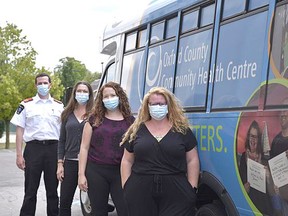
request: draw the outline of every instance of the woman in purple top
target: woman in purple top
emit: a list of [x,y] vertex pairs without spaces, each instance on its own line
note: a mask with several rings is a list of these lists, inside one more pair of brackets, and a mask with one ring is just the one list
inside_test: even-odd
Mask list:
[[127,216],[126,208],[124,204],[123,193],[121,186],[120,169],[120,164],[124,149],[119,145],[123,135],[129,127],[134,121],[126,93],[124,91],[119,84],[112,82],[108,82],[99,90],[94,107],[89,118],[84,127],[81,145],[80,149],[79,162],[78,185],[81,190],[87,191],[90,199],[93,215],[100,216],[108,215],[108,208],[107,204],[110,192],[113,201],[115,205],[118,216]]

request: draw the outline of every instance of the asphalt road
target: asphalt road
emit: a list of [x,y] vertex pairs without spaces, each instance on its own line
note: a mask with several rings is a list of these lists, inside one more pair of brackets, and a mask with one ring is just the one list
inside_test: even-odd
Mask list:
[[[16,155],[14,149],[9,150],[1,149],[0,152],[0,216],[18,216],[22,204],[24,193],[24,175],[23,171],[17,168],[16,163]],[[37,201],[36,216],[46,216],[46,197],[44,183],[42,178],[40,186],[38,190]],[[72,206],[72,216],[81,216],[82,214],[80,205],[79,194],[79,189],[77,189]],[[109,213],[109,216],[117,216],[117,213],[115,212]]]

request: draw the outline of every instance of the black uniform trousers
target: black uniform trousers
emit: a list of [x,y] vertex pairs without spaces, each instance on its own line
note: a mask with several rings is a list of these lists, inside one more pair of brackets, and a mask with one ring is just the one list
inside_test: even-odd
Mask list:
[[191,216],[195,215],[196,196],[195,191],[189,182],[185,174],[167,175],[144,175],[140,175],[132,172],[130,176],[124,186],[124,195],[128,209],[128,215],[131,216]]
[[26,146],[24,151],[25,167],[25,192],[24,199],[20,213],[20,216],[31,216],[35,215],[37,199],[37,191],[39,187],[42,172],[44,172],[44,182],[46,191],[47,207],[47,216],[58,216],[58,202],[59,202],[57,189],[58,185],[58,181],[56,173],[57,169],[57,140],[41,141],[34,140],[26,143]]

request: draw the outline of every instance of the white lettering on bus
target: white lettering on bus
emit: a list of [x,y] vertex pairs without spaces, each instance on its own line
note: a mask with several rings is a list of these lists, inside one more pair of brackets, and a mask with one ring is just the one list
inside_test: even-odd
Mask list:
[[233,65],[233,61],[231,61],[228,63],[227,70],[227,80],[245,79],[252,77],[252,78],[256,77],[257,63],[255,62],[249,63],[245,60],[244,64],[237,65]]
[[166,78],[165,73],[162,77],[161,82],[161,86],[166,87],[164,88],[168,88],[168,89],[173,87],[173,77],[170,77]]
[[176,57],[174,51],[174,49],[172,49],[170,54],[167,52],[166,51],[164,55],[163,66],[166,67],[171,66],[175,64],[175,61]]
[[[187,45],[184,52],[184,62],[189,62],[197,60],[203,60],[203,62],[207,62],[206,61],[208,53],[208,45],[205,45],[203,42],[202,45],[198,47],[194,48],[192,48]],[[182,53],[182,49],[181,47],[181,51]]]
[[177,88],[191,86],[192,91],[193,90],[195,86],[196,77],[197,75],[196,73],[192,73],[192,70],[188,69],[188,74],[180,75],[181,76],[176,76],[175,87]]
[[[222,65],[221,61],[220,64],[216,66],[216,72],[215,69],[215,64],[212,65],[214,66],[210,70],[209,82],[212,83],[213,81],[218,82],[223,81],[224,74],[224,70],[222,66]],[[208,72],[204,67],[200,67],[198,71],[199,71],[198,76],[198,81],[197,83],[198,85],[207,84],[208,78]],[[213,80],[214,78],[214,74],[215,76],[215,80]]]

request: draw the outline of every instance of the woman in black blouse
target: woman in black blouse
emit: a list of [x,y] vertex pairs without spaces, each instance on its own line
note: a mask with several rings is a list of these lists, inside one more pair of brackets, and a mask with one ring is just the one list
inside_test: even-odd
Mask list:
[[82,81],[75,84],[70,99],[66,108],[62,113],[61,118],[62,126],[61,124],[60,137],[58,147],[58,160],[57,177],[60,182],[61,180],[60,199],[60,204],[59,215],[62,216],[71,215],[71,207],[73,199],[78,182],[78,155],[80,150],[80,146],[82,137],[82,133],[85,121],[89,112],[93,106],[93,91],[91,85],[86,82]]
[[128,130],[121,143],[125,148],[121,164],[121,173],[122,185],[130,216],[189,216],[194,215],[199,172],[199,160],[197,150],[197,142],[195,137],[189,126],[188,120],[185,116],[175,96],[165,88],[159,87],[154,87],[145,96],[137,118],[134,123]]

